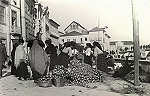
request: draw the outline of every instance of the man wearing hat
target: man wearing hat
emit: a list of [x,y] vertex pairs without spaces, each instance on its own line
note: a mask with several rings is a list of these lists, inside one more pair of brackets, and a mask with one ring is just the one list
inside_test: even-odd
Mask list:
[[2,76],[2,66],[5,62],[7,58],[7,54],[5,44],[2,43],[2,39],[0,37],[0,79]]

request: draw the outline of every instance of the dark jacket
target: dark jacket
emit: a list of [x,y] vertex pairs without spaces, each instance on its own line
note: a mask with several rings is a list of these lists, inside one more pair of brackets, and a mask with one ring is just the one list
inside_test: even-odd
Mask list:
[[4,62],[4,60],[5,62],[7,58],[7,54],[5,45],[1,43],[0,46],[0,61]]
[[55,46],[52,44],[51,44],[45,48],[45,52],[48,54],[57,54],[57,50]]

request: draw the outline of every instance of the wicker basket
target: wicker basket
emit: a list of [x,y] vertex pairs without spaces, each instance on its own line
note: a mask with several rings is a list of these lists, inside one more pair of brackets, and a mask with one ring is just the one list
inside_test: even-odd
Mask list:
[[56,78],[58,79],[54,79],[54,85],[57,87],[61,87],[65,86],[65,79],[63,78]]
[[44,88],[48,87],[52,87],[52,81],[50,80],[46,81],[38,81],[38,83],[37,83],[39,87],[44,87]]

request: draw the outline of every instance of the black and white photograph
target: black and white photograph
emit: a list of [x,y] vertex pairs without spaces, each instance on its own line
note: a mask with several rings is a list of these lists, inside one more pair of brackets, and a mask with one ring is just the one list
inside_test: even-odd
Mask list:
[[0,96],[150,96],[150,26],[150,0],[0,0]]

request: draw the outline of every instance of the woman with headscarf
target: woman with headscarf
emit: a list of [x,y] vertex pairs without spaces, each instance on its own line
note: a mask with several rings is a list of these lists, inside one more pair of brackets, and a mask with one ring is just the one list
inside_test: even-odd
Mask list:
[[93,42],[94,52],[93,56],[94,55],[95,56],[96,66],[97,64],[97,69],[104,72],[107,72],[107,68],[106,59],[106,55],[104,51],[102,49],[101,45],[97,42]]
[[32,76],[34,80],[36,80],[41,77],[41,76],[46,75],[46,70],[48,66],[49,62],[49,59],[46,53],[43,49],[39,44],[38,40],[34,40],[33,43],[33,44],[30,51],[29,56],[30,66],[32,71],[32,75],[34,76]]
[[85,49],[84,62],[84,63],[88,64],[92,66],[92,47],[91,43],[87,43]]
[[15,62],[16,74],[16,78],[17,76],[19,80],[25,79],[26,80],[29,76],[28,69],[27,68],[27,64],[25,63],[26,61],[25,62],[26,58],[26,55],[25,50],[23,44],[24,44],[24,40],[23,39],[19,39],[19,45],[20,46],[16,47],[15,56]]
[[70,57],[72,57],[72,52],[71,43],[69,42],[65,42],[64,45],[62,52],[58,55],[57,59],[57,63],[55,64],[60,65],[62,65],[66,68],[68,68],[68,64],[70,63],[69,60]]

